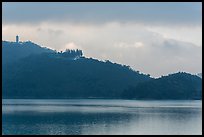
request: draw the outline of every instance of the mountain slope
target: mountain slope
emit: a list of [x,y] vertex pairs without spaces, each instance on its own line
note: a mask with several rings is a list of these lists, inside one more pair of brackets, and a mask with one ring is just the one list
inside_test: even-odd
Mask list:
[[89,98],[93,97],[102,98],[119,98],[124,89],[137,83],[146,81],[152,78],[146,75],[140,74],[130,69],[129,67],[120,65],[115,63],[98,61],[99,60],[84,58],[86,57],[80,57],[76,59],[64,56],[60,53],[45,53],[43,54],[35,55],[31,55],[16,62],[9,65],[7,69],[3,69],[3,97],[6,98]]
[[54,52],[53,50],[46,48],[44,48],[36,44],[29,41],[25,42],[18,43],[14,42],[2,41],[2,59],[3,63],[2,61],[3,67],[6,64],[11,63],[20,59],[28,56],[32,54],[40,54],[46,52]]

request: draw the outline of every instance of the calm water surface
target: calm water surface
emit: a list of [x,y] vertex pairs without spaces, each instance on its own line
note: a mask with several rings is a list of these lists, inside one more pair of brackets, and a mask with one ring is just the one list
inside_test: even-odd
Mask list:
[[174,134],[172,135],[181,134],[202,134],[202,101],[147,101],[125,100],[112,100],[92,99],[60,100],[43,100],[7,99],[3,99],[2,112],[2,134],[52,134],[50,135],[59,134],[124,134]]

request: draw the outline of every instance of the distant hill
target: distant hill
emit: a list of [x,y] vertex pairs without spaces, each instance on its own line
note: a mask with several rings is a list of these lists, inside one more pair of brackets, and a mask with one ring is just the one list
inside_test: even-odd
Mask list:
[[123,96],[127,98],[144,99],[202,99],[202,81],[200,77],[183,72],[178,72],[180,73],[171,74],[167,76],[163,76],[163,77],[157,79],[153,79],[147,82],[141,83],[134,87],[130,87],[130,88],[124,91]]
[[45,48],[31,42],[16,43],[16,42],[4,42],[2,44],[3,63],[2,72],[2,91],[3,98],[34,98],[38,99],[43,98],[55,99],[78,98],[99,98],[142,99],[202,99],[202,79],[197,76],[186,73],[176,73],[156,79],[152,78],[148,75],[143,74],[138,71],[132,70],[129,66],[113,63],[110,61],[100,61],[96,59],[88,58],[84,57],[81,50],[67,50],[63,52],[57,52],[53,50]]
[[54,52],[53,50],[46,48],[44,48],[30,41],[17,43],[17,42],[2,41],[2,62],[3,60],[2,64],[6,64],[14,62],[20,59],[30,55],[33,54],[40,54],[46,52]]

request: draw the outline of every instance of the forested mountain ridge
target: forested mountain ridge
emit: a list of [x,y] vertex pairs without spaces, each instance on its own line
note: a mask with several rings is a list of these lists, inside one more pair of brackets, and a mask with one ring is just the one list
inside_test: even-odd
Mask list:
[[18,60],[19,59],[26,57],[32,54],[38,54],[46,52],[54,52],[54,51],[48,48],[42,47],[41,46],[34,43],[30,41],[22,42],[17,43],[17,42],[2,41],[2,61],[3,61],[2,63],[3,65],[9,63],[11,63]]
[[[8,98],[75,98],[79,98],[98,97],[103,98],[107,97],[112,98],[119,98],[123,90],[129,86],[137,84],[137,83],[151,79],[148,75],[140,74],[134,71],[127,66],[114,63],[107,61],[103,62],[95,59],[83,57],[83,54],[81,50],[67,50],[63,52],[58,52],[43,48],[39,47],[32,43],[23,43],[24,45],[17,43],[5,43],[9,45],[4,44],[3,49],[4,55],[7,55],[7,57],[3,56],[4,63],[3,68],[3,97]],[[8,61],[13,59],[13,51],[19,57],[15,59],[17,61]],[[34,49],[39,48],[30,53],[30,49]],[[22,53],[23,51],[29,53]],[[29,47],[28,51],[25,50]],[[23,56],[19,54],[25,54]]]
[[64,57],[61,53],[46,53],[38,55],[31,55],[28,57],[22,59],[17,62],[10,64],[7,68],[3,69],[3,91],[5,91],[3,95],[4,97],[23,98],[21,97],[38,98],[87,98],[91,97],[108,98],[119,98],[123,90],[128,87],[137,83],[146,81],[152,78],[148,76],[134,71],[129,68],[129,67],[118,64],[112,63],[108,61],[104,62],[93,59],[82,57],[77,58],[79,59],[73,59],[68,57]]
[[63,52],[57,52],[51,49],[43,48],[38,45],[31,42],[23,43],[2,42],[3,56],[2,55],[3,63],[2,75],[3,91],[3,98],[58,98],[56,99],[65,98],[111,98],[134,99],[202,99],[202,81],[199,77],[185,73],[178,73],[156,79],[149,76],[138,71],[135,71],[128,66],[115,63],[108,61],[100,61],[96,59],[86,58],[83,54],[81,50],[67,50]]

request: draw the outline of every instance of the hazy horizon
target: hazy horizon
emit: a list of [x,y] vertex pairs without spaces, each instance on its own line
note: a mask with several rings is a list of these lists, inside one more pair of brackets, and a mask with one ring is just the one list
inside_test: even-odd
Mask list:
[[20,40],[23,41],[30,40],[42,46],[58,50],[73,49],[77,48],[83,50],[85,56],[96,58],[100,60],[109,60],[114,62],[131,66],[135,70],[157,77],[180,71],[184,71],[194,74],[202,72],[202,3],[150,3],[94,3],[27,3],[3,2],[2,40],[15,41],[15,36],[20,34]]

